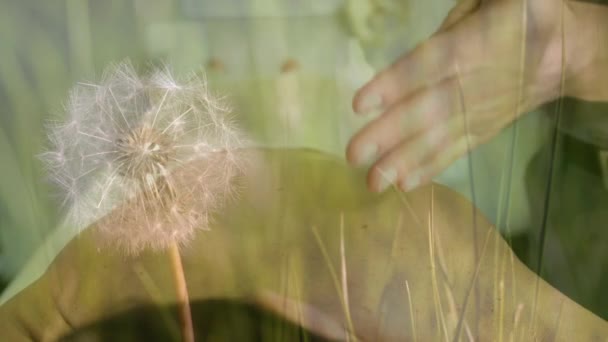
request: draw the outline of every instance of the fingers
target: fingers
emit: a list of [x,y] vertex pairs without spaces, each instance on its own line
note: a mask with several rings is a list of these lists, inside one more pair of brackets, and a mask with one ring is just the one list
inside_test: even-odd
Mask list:
[[443,143],[437,144],[430,144],[426,141],[428,134],[420,134],[417,139],[403,143],[386,155],[371,168],[368,174],[368,186],[372,191],[381,192],[385,190],[392,185],[398,186],[402,191],[409,191],[414,189],[429,182],[457,159],[467,153],[469,146],[465,135],[462,135],[453,142],[446,144],[444,138]]
[[478,63],[484,60],[484,51],[480,49],[480,40],[484,37],[483,23],[480,18],[478,9],[484,0],[461,0],[449,13],[439,30],[427,40],[399,59],[389,67],[379,73],[356,93],[353,100],[353,110],[359,114],[364,114],[374,111],[382,111],[390,107],[399,99],[406,96],[419,89],[455,76],[455,63],[460,63],[462,71],[467,71]]
[[401,189],[408,191],[429,181],[454,161],[467,152],[468,147],[460,96],[457,92],[457,78],[451,78],[432,87],[418,92],[414,96],[400,101],[383,115],[372,122],[353,137],[347,150],[347,157],[350,162],[359,164],[377,160],[368,173],[368,183],[370,190],[378,192],[384,191],[389,185],[398,185]]
[[409,190],[428,181],[467,151],[466,133],[459,114],[462,110],[455,80],[474,71],[480,61],[485,61],[485,50],[481,48],[484,36],[479,16],[471,14],[481,5],[481,0],[462,0],[450,13],[437,33],[377,75],[357,92],[353,100],[353,109],[361,115],[375,110],[383,113],[357,133],[351,140],[347,148],[347,161],[358,165],[367,164],[380,158],[371,169],[368,175],[368,183],[371,190],[382,191],[390,184],[399,184],[404,190]]
[[347,160],[353,164],[358,165],[368,164],[388,152],[401,142],[410,140],[419,133],[431,131],[435,133],[426,137],[426,142],[430,145],[436,144],[439,138],[446,135],[444,122],[445,124],[450,116],[457,111],[458,97],[454,97],[454,80],[448,80],[438,84],[433,87],[419,91],[409,98],[405,98],[397,102],[386,112],[359,131],[351,140],[347,148]]
[[450,77],[454,74],[451,61],[454,57],[452,53],[452,46],[456,41],[453,36],[453,32],[440,32],[417,47],[411,52],[401,58],[391,66],[378,74],[368,83],[357,92],[353,100],[353,108],[356,113],[363,114],[375,110],[382,110],[390,107],[398,100],[419,89]]
[[418,92],[411,97],[401,100],[382,115],[370,123],[353,137],[347,149],[347,159],[355,164],[369,163],[379,158],[368,174],[368,184],[371,190],[379,192],[384,191],[390,184],[398,184],[405,190],[410,190],[426,182],[467,151],[463,119],[461,113],[460,98],[456,92],[457,80],[453,78]]

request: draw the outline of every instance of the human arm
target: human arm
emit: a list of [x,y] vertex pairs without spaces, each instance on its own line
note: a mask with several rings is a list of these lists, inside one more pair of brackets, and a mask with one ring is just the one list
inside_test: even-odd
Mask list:
[[429,181],[454,161],[481,144],[485,143],[522,115],[543,104],[563,96],[598,100],[606,97],[605,56],[605,45],[597,42],[606,42],[606,7],[584,3],[555,0],[492,0],[483,2],[472,0],[461,2],[450,14],[438,32],[379,73],[356,94],[353,103],[355,111],[361,113],[375,111],[381,113],[352,138],[347,150],[347,158],[352,164],[364,165],[371,162],[368,177],[368,185],[372,190],[381,191],[393,182],[404,190],[410,190]]
[[572,29],[577,32],[576,39],[581,41],[584,47],[572,54],[571,59],[577,64],[576,71],[572,76],[567,85],[566,95],[586,101],[608,102],[608,6],[580,1],[570,1],[568,5],[572,19]]
[[[273,311],[323,336],[343,340],[345,328],[364,340],[437,340],[446,334],[450,341],[456,333],[461,312],[465,312],[460,335],[472,334],[482,340],[495,340],[499,333],[506,339],[511,333],[515,340],[527,340],[531,333],[540,340],[552,337],[559,341],[588,340],[608,335],[608,324],[545,283],[515,258],[507,244],[469,202],[449,189],[436,185],[424,187],[406,196],[394,191],[381,196],[372,195],[359,186],[362,176],[334,158],[316,152],[299,150],[265,150],[255,154],[256,163],[240,181],[240,197],[216,217],[211,231],[198,233],[192,244],[182,251],[186,279],[192,301],[223,298],[253,303]],[[41,278],[0,307],[0,328],[3,338],[11,341],[54,340],[137,306],[154,305],[160,310],[175,301],[167,255],[163,253],[146,253],[135,258],[126,258],[109,250],[98,250],[93,226],[68,244]],[[177,317],[170,316],[168,322],[177,322]],[[297,173],[307,177],[293,177]]]

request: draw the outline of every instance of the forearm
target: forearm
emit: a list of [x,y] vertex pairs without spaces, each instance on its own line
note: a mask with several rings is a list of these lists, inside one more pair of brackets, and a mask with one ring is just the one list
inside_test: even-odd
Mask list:
[[[451,280],[453,289],[460,289],[471,280],[469,271],[479,267],[477,289],[469,300],[466,318],[472,328],[476,318],[479,328],[479,341],[508,339],[515,340],[546,341],[602,341],[601,337],[608,335],[608,324],[588,310],[579,305],[535,274],[516,258],[510,247],[494,229],[482,214],[478,213],[475,222],[472,216],[466,214],[471,209],[471,204],[455,196],[451,191],[436,187],[437,211],[443,214],[436,218],[436,232],[444,239],[449,239],[452,247],[457,246],[461,248],[451,250],[452,259],[446,261],[447,278]],[[477,228],[477,235],[474,239],[469,230],[475,225],[485,228]],[[465,298],[465,293],[457,290],[453,294],[455,298]],[[440,202],[446,200],[450,202],[449,208],[443,208]],[[475,304],[478,300],[480,312],[475,315]]]
[[608,6],[578,1],[569,1],[567,15],[564,21],[565,48],[568,52],[567,61],[570,73],[565,81],[565,95],[589,101],[608,102]]

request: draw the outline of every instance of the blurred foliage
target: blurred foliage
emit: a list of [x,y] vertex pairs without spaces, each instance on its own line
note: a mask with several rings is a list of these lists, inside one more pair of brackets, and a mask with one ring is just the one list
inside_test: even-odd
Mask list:
[[41,241],[45,233],[53,226],[56,219],[47,196],[47,189],[42,180],[43,174],[34,157],[39,151],[44,139],[42,118],[45,117],[48,109],[58,104],[57,100],[63,98],[62,90],[69,84],[65,39],[61,33],[65,28],[65,13],[64,6],[53,6],[51,1],[42,4],[32,1],[3,3],[0,12],[0,37],[3,47],[0,51],[0,98],[2,102],[0,109],[1,130],[0,135],[0,210],[2,245],[2,271],[6,274],[12,274],[25,259],[35,245]]
[[[335,70],[319,71],[295,59],[291,71],[283,68],[294,55],[332,67],[344,63],[343,49],[337,48],[345,39],[331,17],[325,18],[302,18],[299,22],[284,18],[239,22],[209,18],[208,25],[177,20],[186,14],[179,1],[165,0],[154,1],[122,0],[101,1],[57,0],[43,1],[27,0],[0,3],[0,102],[0,230],[0,273],[10,276],[16,273],[31,253],[57,224],[60,217],[53,191],[46,183],[44,171],[36,158],[45,145],[44,121],[50,118],[60,118],[69,88],[75,82],[97,79],[107,63],[129,59],[142,69],[151,63],[166,62],[179,73],[209,67],[207,76],[214,89],[230,96],[236,113],[248,113],[238,120],[249,131],[256,142],[271,145],[307,146],[340,151],[353,130],[339,123],[345,118],[334,113],[345,113],[350,102],[340,102],[349,97],[340,81],[333,78]],[[222,67],[210,65],[209,61],[223,54]],[[298,39],[287,40],[287,34],[308,37],[303,45]],[[334,115],[334,119],[320,125],[320,121]],[[246,71],[253,76],[246,79],[242,76]],[[265,49],[254,49],[255,44],[261,44]]]
[[[253,18],[248,20],[206,17],[204,25],[177,0],[46,0],[8,1],[0,2],[0,272],[9,278],[20,269],[32,251],[57,224],[61,216],[36,156],[45,144],[44,120],[60,114],[69,88],[76,81],[96,79],[107,64],[127,58],[144,69],[149,63],[169,62],[178,73],[207,68],[207,76],[213,88],[230,96],[241,123],[257,142],[267,145],[305,146],[340,154],[349,136],[363,121],[350,119],[350,94],[368,75],[355,75],[354,79],[343,76],[356,74],[359,66],[352,56],[348,42],[352,34],[362,40],[369,60],[376,67],[385,65],[397,55],[417,43],[417,39],[432,32],[448,9],[447,0],[401,2],[352,0],[338,16],[291,18]],[[497,172],[487,172],[492,168],[503,171],[518,163],[503,157],[509,150],[503,148],[499,154],[489,148],[492,159],[475,158],[476,179],[477,204],[488,216],[520,206],[527,210],[528,203],[515,195],[526,190],[498,192]],[[541,175],[533,180],[544,196],[547,174],[543,164]],[[516,152],[531,149],[521,129]],[[530,130],[538,141],[544,133],[540,126]],[[571,183],[561,198],[568,198],[578,183]],[[510,203],[497,207],[494,202],[510,196]],[[597,297],[584,298],[573,296],[591,306]],[[544,213],[543,208],[535,209],[533,220]],[[605,221],[584,224],[598,229]],[[579,265],[576,260],[565,267],[578,270]],[[543,195],[534,195],[531,200],[538,204]],[[504,221],[511,217],[509,212],[501,216]],[[379,19],[386,13],[390,14],[385,22]],[[584,285],[577,292],[586,292]],[[467,193],[471,184],[465,183]]]
[[[508,246],[492,226],[467,200],[446,187],[430,185],[405,195],[395,189],[372,197],[361,184],[363,174],[348,167],[342,160],[316,151],[297,149],[252,149],[245,151],[253,164],[239,177],[237,186],[243,190],[238,198],[215,216],[210,230],[199,233],[182,251],[183,265],[195,321],[204,327],[202,334],[214,331],[228,333],[222,326],[235,326],[234,333],[257,333],[264,328],[263,340],[290,340],[292,329],[282,322],[265,324],[261,309],[249,316],[244,309],[228,316],[235,301],[268,310],[317,334],[337,340],[346,340],[346,327],[364,341],[454,340],[461,316],[466,331],[478,340],[532,340],[590,341],[596,336],[606,336],[608,328],[604,321],[588,312],[542,281],[513,256]],[[114,324],[113,333],[145,333],[159,328],[159,333],[172,333],[178,323],[170,305],[176,302],[171,263],[167,253],[147,252],[129,258],[111,248],[100,251],[98,227],[94,225],[68,244],[41,279],[0,308],[0,330],[8,341],[27,336],[35,340],[53,340],[84,328],[83,334],[109,336],[99,325]],[[219,300],[223,310],[214,310],[214,321],[206,320],[205,306],[198,303]],[[202,167],[207,161],[197,160],[191,167]],[[136,329],[147,324],[153,324],[153,328]],[[293,177],[299,173],[308,177]]]
[[[546,146],[534,159],[529,170],[528,181],[529,194],[532,199],[534,216],[529,234],[530,240],[525,254],[520,255],[534,271],[538,268],[540,251],[542,253],[541,274],[547,281],[581,305],[594,312],[604,319],[608,319],[608,296],[605,291],[608,287],[608,251],[605,247],[608,240],[608,230],[604,229],[608,220],[608,191],[602,184],[602,174],[599,162],[597,147],[567,135],[560,133],[557,143],[557,153],[552,160],[550,146]],[[550,200],[546,201],[547,171],[553,163],[553,181],[550,185]],[[543,219],[546,219],[546,230],[542,233]]]
[[143,60],[140,46],[134,43],[137,30],[132,3],[123,1],[90,2],[74,0],[61,0],[41,1],[27,0],[4,2],[0,6],[0,40],[2,44],[0,51],[0,124],[0,240],[2,251],[0,259],[0,272],[7,276],[14,275],[51,229],[55,227],[59,218],[57,204],[45,179],[45,175],[36,157],[42,150],[45,143],[44,122],[51,117],[60,115],[69,87],[77,80],[89,79],[109,61],[129,57],[135,60]]

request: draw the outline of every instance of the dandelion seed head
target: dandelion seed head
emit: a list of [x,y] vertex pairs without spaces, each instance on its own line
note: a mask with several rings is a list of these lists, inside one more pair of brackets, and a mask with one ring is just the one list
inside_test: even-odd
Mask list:
[[62,206],[66,208],[67,218],[75,227],[82,227],[98,220],[108,212],[116,210],[97,223],[100,238],[104,244],[115,246],[130,254],[135,254],[146,248],[163,249],[171,243],[186,244],[192,237],[196,229],[208,229],[211,215],[236,193],[233,180],[243,168],[238,149],[244,146],[244,139],[230,117],[230,108],[218,97],[211,94],[204,79],[193,74],[183,79],[176,79],[167,66],[140,77],[131,64],[125,62],[108,67],[99,83],[78,83],[70,93],[63,122],[48,124],[49,150],[41,155],[51,179],[62,195]]

